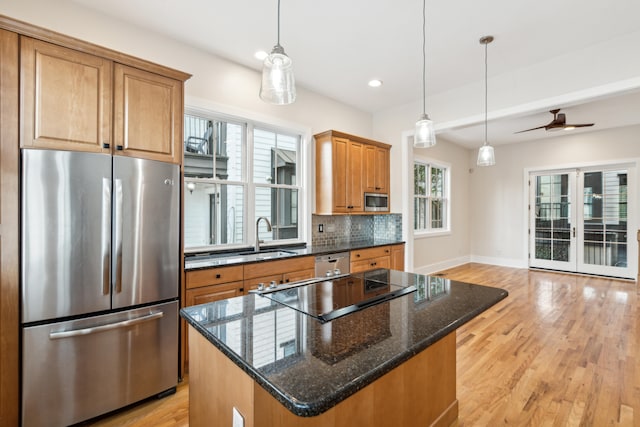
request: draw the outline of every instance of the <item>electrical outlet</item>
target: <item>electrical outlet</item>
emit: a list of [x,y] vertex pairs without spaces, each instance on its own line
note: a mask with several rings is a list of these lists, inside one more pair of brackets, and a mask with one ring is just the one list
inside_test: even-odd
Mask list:
[[318,227],[318,231],[319,233],[323,233],[324,231],[324,226],[323,224],[319,224]]
[[245,426],[244,419],[240,412],[239,412],[237,408],[233,407],[233,418],[232,427],[243,427]]

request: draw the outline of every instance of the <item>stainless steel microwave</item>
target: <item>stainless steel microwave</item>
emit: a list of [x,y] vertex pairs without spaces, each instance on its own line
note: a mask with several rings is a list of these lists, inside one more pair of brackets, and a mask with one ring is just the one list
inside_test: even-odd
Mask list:
[[364,193],[364,210],[371,212],[385,212],[389,211],[389,198],[388,194],[378,193]]

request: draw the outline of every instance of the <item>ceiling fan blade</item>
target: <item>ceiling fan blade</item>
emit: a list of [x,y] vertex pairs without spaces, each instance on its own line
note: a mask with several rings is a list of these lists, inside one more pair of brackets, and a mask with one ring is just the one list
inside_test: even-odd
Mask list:
[[516,132],[514,132],[514,134],[526,132],[534,130],[543,129],[547,127],[545,126],[540,126],[538,127],[537,127],[520,131]]
[[566,124],[565,127],[572,127],[576,128],[583,127],[589,127],[594,125],[594,123],[589,123],[591,124]]

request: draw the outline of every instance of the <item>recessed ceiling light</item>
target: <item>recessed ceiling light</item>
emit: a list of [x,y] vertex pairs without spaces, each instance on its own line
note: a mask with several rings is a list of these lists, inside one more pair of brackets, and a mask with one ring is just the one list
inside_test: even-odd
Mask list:
[[269,54],[265,51],[256,51],[254,55],[255,58],[261,61],[265,61],[264,60],[268,55]]
[[370,80],[368,83],[369,86],[372,87],[376,88],[382,86],[383,82],[381,80],[377,79],[372,79],[374,80]]

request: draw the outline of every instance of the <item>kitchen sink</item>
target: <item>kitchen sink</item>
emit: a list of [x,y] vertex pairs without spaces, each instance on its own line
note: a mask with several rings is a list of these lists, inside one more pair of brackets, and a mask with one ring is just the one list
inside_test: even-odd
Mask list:
[[296,254],[295,252],[279,249],[264,249],[266,250],[241,252],[234,255],[241,255],[245,256],[250,255],[258,255],[263,254],[261,255],[278,256],[287,256]]

